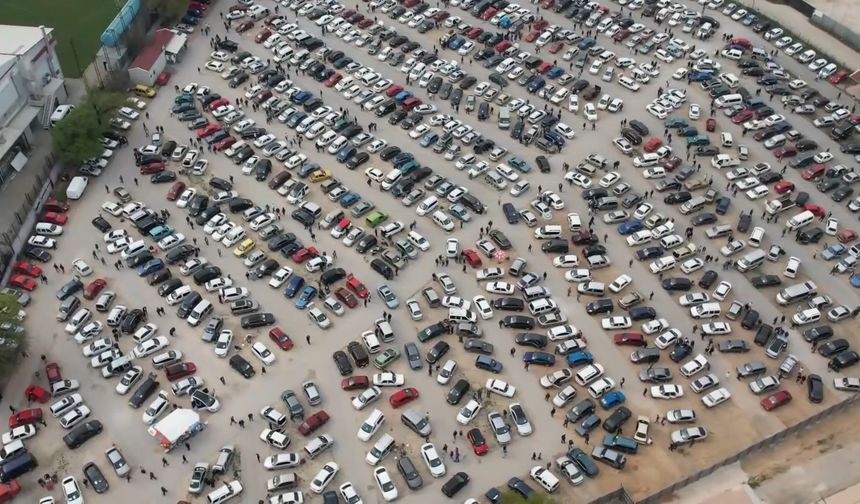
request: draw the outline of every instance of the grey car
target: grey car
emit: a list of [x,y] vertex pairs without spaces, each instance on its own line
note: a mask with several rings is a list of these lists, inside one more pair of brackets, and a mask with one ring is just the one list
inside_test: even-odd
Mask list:
[[206,477],[209,467],[207,463],[197,463],[192,472],[191,478],[189,483],[188,492],[195,495],[199,495],[204,490]]
[[412,490],[420,489],[423,485],[423,479],[411,460],[407,455],[402,455],[397,462],[397,466],[398,470],[406,482],[407,486]]
[[663,367],[652,367],[652,368],[641,370],[639,376],[641,381],[648,383],[649,382],[657,383],[669,381],[672,379],[672,374],[670,369]]
[[410,367],[412,370],[421,369],[423,365],[421,359],[420,351],[415,343],[409,342],[404,345],[404,352]]
[[464,350],[474,353],[478,353],[488,355],[492,354],[494,348],[492,344],[477,338],[470,338],[465,341],[464,346]]
[[409,259],[412,260],[416,259],[418,256],[418,252],[416,248],[412,243],[405,239],[400,239],[395,242],[395,244],[398,250]]
[[130,468],[121,452],[114,446],[105,451],[106,457],[119,477],[125,477],[130,472]]
[[382,284],[377,290],[377,291],[381,298],[385,303],[388,308],[394,309],[399,306],[399,301],[397,297],[391,288],[386,284]]
[[737,373],[740,377],[748,377],[763,374],[766,370],[765,364],[759,361],[754,361],[739,365],[736,369]]
[[295,392],[291,390],[286,390],[282,393],[281,398],[286,405],[292,420],[300,419],[300,420],[304,418],[304,409]]

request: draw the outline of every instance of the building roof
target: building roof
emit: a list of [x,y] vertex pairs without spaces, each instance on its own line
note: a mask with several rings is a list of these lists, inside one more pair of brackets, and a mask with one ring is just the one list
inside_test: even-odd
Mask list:
[[[22,55],[27,53],[31,48],[42,40],[42,30],[37,26],[0,25],[0,54],[17,55]],[[50,35],[53,31],[53,28],[45,27],[45,32]]]
[[150,70],[154,64],[162,54],[163,50],[167,46],[174,36],[174,32],[165,28],[163,28],[156,31],[154,40],[142,50],[140,54],[130,63],[130,68],[138,68]]

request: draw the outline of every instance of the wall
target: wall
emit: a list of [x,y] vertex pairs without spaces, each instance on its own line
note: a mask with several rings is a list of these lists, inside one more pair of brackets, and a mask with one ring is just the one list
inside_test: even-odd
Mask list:
[[22,104],[22,99],[12,79],[13,71],[0,81],[0,125],[3,125],[14,118]]
[[857,32],[857,27],[852,28],[844,25],[838,21],[832,18],[821,11],[815,11],[809,20],[814,25],[824,30],[829,32],[840,39],[848,46],[855,50],[860,51],[860,33]]

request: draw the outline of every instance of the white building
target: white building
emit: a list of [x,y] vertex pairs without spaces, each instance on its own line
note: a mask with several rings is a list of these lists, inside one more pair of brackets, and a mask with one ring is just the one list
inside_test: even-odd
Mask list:
[[0,25],[0,188],[26,165],[36,130],[50,127],[50,116],[56,106],[66,100],[67,96],[64,86],[64,79],[55,50],[56,41],[52,35],[53,28],[9,25]]

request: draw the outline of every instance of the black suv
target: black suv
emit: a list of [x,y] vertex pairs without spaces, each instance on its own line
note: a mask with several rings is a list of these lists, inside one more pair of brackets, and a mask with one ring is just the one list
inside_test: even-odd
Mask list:
[[229,359],[229,363],[231,367],[240,374],[247,379],[249,379],[254,376],[256,372],[253,366],[245,359],[239,355],[234,355]]

